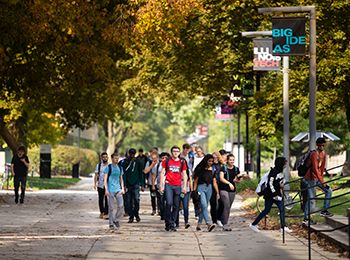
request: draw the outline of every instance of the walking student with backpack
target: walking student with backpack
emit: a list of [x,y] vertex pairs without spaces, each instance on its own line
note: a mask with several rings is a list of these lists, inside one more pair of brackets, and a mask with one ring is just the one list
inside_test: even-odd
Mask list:
[[152,216],[156,214],[158,208],[158,212],[160,212],[159,208],[160,202],[158,197],[157,196],[157,188],[155,183],[153,180],[155,173],[156,175],[157,169],[157,165],[159,169],[159,162],[158,153],[156,152],[152,152],[150,156],[150,160],[148,161],[147,162],[145,167],[143,171],[146,175],[147,176],[148,174],[148,185],[150,190],[151,202],[152,212],[151,214]]
[[103,218],[108,219],[108,200],[106,195],[105,194],[104,175],[104,171],[105,169],[108,165],[108,155],[106,152],[102,152],[100,156],[100,162],[96,165],[94,183],[94,189],[98,191],[98,200],[99,204],[100,216],[101,220]]
[[113,153],[111,157],[113,162],[106,167],[105,166],[104,173],[104,177],[105,193],[108,199],[109,217],[109,228],[112,230],[118,230],[120,227],[120,223],[124,212],[123,203],[124,186],[123,179],[123,169],[118,165],[118,161],[119,157],[117,153]]
[[284,210],[283,199],[284,177],[283,169],[287,166],[287,161],[285,157],[277,157],[274,163],[274,167],[270,171],[267,177],[266,183],[266,188],[261,189],[265,201],[265,205],[264,209],[257,217],[249,226],[252,230],[256,232],[261,232],[256,225],[269,213],[271,209],[273,204],[276,204],[279,209],[280,215],[279,214],[280,219],[280,223],[281,231],[283,230],[287,232],[290,232],[289,228],[285,224]]
[[142,191],[144,191],[144,184],[145,186],[143,168],[140,161],[135,158],[136,151],[134,148],[130,148],[128,153],[128,157],[121,161],[120,164],[122,166],[124,173],[124,181],[126,189],[126,202],[127,210],[129,217],[128,223],[133,223],[135,218],[138,223],[141,220],[139,215],[140,201],[140,186]]
[[193,184],[194,191],[197,191],[200,196],[200,201],[201,209],[196,230],[200,232],[203,218],[207,226],[208,231],[210,232],[214,229],[216,225],[212,223],[212,222],[209,218],[208,207],[210,199],[212,195],[213,187],[218,195],[218,189],[216,179],[213,172],[213,166],[214,160],[213,155],[207,154],[203,159],[197,166],[194,172],[194,186]]
[[11,163],[11,171],[14,177],[15,204],[19,203],[18,202],[19,196],[19,188],[21,185],[20,204],[24,203],[25,192],[27,179],[28,172],[30,165],[30,163],[27,155],[26,154],[26,150],[25,146],[19,146],[17,150],[17,152],[13,157]]
[[[320,213],[321,216],[330,217],[334,215],[327,210],[330,206],[330,200],[332,197],[332,190],[329,185],[325,184],[323,174],[325,169],[326,155],[324,149],[326,141],[324,137],[319,137],[316,141],[317,150],[311,152],[308,164],[310,165],[303,179],[303,181],[308,188],[307,193],[307,200],[305,204],[304,217],[303,223],[306,224],[308,223],[308,217],[309,211],[313,211],[316,209],[309,209],[309,203],[308,201],[316,196],[316,187],[322,190],[325,194],[325,198],[324,202],[323,209]],[[311,224],[314,224],[312,220],[310,220]]]
[[187,168],[186,163],[179,157],[180,153],[180,148],[177,146],[173,146],[171,149],[171,158],[167,159],[162,162],[162,172],[160,176],[160,192],[165,194],[166,205],[165,216],[165,231],[176,231],[175,224],[179,208],[180,198],[181,194],[186,194],[187,174],[186,172]]

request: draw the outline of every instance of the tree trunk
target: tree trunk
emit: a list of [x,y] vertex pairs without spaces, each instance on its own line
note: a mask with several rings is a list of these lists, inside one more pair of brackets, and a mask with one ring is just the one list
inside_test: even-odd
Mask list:
[[123,143],[124,140],[128,134],[130,127],[125,127],[121,124],[117,126],[116,123],[112,122],[113,121],[108,120],[106,130],[107,128],[107,132],[108,144],[106,151],[110,155],[115,152],[118,152],[119,149]]
[[12,133],[9,130],[3,121],[2,119],[0,122],[0,135],[12,151],[14,153],[16,153],[17,149],[19,145],[19,143]]

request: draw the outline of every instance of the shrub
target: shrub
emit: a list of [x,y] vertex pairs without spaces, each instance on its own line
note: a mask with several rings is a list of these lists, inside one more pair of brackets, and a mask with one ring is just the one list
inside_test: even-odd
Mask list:
[[[85,176],[93,172],[94,172],[95,166],[98,161],[98,155],[95,151],[88,149],[76,148],[78,147],[63,145],[59,145],[52,149],[51,160],[52,158],[51,165],[52,175],[71,175],[72,171],[72,166],[80,161],[80,175]],[[34,171],[39,172],[40,162],[40,149],[37,147],[29,150],[28,155],[32,165]]]

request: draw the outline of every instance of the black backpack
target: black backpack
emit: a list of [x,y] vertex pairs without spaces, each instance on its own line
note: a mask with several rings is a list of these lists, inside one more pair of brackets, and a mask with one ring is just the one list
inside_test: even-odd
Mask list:
[[298,176],[300,177],[304,177],[311,166],[310,157],[312,152],[316,151],[314,150],[310,151],[309,151],[298,158],[296,165],[296,168],[298,172]]

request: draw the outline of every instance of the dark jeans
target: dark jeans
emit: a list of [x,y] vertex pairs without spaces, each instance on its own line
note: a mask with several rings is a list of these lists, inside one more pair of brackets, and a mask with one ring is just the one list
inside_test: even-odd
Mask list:
[[99,204],[99,208],[101,215],[102,213],[104,214],[108,214],[108,200],[106,196],[105,195],[105,188],[101,188],[99,187],[97,188],[98,192]]
[[165,184],[165,190],[164,188],[165,194],[166,203],[165,218],[165,223],[166,227],[175,227],[175,223],[176,221],[179,209],[180,198],[181,190],[181,186],[174,186],[167,184]]
[[[189,208],[190,192],[187,192],[182,199],[180,196],[180,200],[182,203],[183,207],[184,221],[186,225],[189,221]],[[177,227],[179,224],[179,211],[178,211],[176,223]]]
[[216,223],[218,219],[218,208],[219,204],[217,198],[217,194],[215,190],[216,189],[212,189],[212,195],[210,199],[210,210],[211,218],[214,224],[215,223]]
[[21,176],[15,175],[14,177],[14,181],[15,197],[16,201],[18,201],[19,193],[19,186],[21,186],[21,193],[20,198],[22,202],[24,199],[26,186],[27,176]]
[[[152,204],[152,212],[155,213],[157,212],[157,208],[159,213],[160,211],[160,203],[161,205],[160,198],[160,192],[159,194],[158,189],[156,186],[155,189],[157,190],[153,191],[152,190],[152,186],[150,186],[151,206]],[[153,192],[154,193],[153,195],[155,196],[152,196],[152,194]]]
[[129,217],[129,219],[134,219],[134,217],[138,218],[139,217],[140,197],[140,188],[138,184],[133,185],[127,186],[127,190],[126,197],[127,205],[128,209],[127,210]]
[[284,209],[283,203],[284,202],[275,200],[272,198],[266,198],[265,201],[265,207],[263,211],[259,214],[252,224],[253,225],[257,225],[260,221],[263,218],[269,213],[272,207],[273,203],[275,203],[279,209],[280,213],[280,219],[281,229],[284,225],[285,227]]
[[159,195],[160,201],[159,209],[160,211],[161,220],[164,220],[165,219],[165,215],[166,203],[165,194],[161,194],[159,191],[158,189],[157,194],[157,198]]

